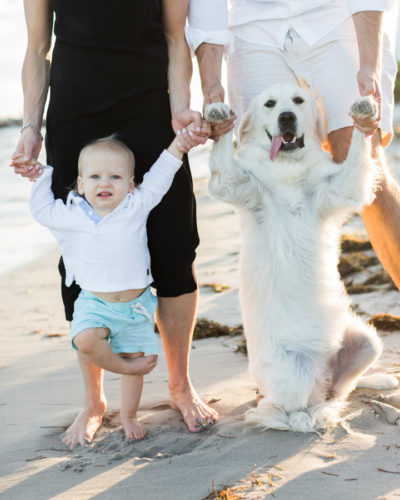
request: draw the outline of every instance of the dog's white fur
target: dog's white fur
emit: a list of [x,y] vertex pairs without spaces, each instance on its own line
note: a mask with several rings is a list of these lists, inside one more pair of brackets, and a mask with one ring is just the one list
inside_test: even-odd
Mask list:
[[[257,407],[246,412],[246,420],[262,427],[307,432],[337,423],[341,403],[355,386],[358,379],[380,355],[382,346],[374,328],[365,324],[349,310],[350,303],[337,271],[339,230],[346,217],[373,201],[377,178],[374,164],[370,161],[369,142],[360,131],[355,130],[347,160],[342,164],[335,164],[321,146],[324,134],[320,113],[314,99],[305,90],[293,85],[277,85],[266,90],[253,100],[240,126],[240,147],[234,156],[231,132],[214,144],[210,161],[211,177],[208,187],[212,195],[237,207],[241,218],[242,245],[240,265],[240,298],[249,359],[249,370],[263,396]],[[297,138],[304,134],[304,147],[290,152],[280,152],[274,162],[268,156],[271,143],[266,131],[272,136],[279,135],[278,118],[282,112],[293,112],[297,120]],[[229,116],[231,111],[227,105],[215,102],[206,109],[206,120],[217,122]],[[394,388],[398,381],[389,375],[380,380],[381,388]],[[358,109],[365,115],[365,99],[359,103]],[[277,103],[272,107],[264,106],[269,99]],[[301,97],[305,102],[295,104],[294,97]]]

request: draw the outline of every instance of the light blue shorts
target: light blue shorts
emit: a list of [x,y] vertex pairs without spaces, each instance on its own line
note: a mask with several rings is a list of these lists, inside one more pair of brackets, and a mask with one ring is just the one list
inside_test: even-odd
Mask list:
[[110,332],[107,338],[113,351],[117,353],[129,353],[144,352],[150,354],[159,354],[158,343],[154,330],[154,313],[157,306],[157,298],[153,295],[148,287],[140,296],[129,302],[108,302],[100,299],[90,292],[82,290],[74,305],[74,312],[71,327],[71,338],[72,346],[77,349],[73,339],[79,333],[88,328],[108,328]]

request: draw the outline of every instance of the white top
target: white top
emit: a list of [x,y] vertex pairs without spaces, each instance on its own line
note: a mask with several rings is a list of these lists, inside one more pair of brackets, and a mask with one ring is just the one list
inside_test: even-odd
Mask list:
[[330,33],[337,27],[347,20],[341,28],[339,34],[335,33],[335,38],[344,38],[355,35],[350,16],[356,12],[365,11],[387,11],[391,6],[394,0],[229,0],[230,7],[228,12],[227,0],[190,0],[188,19],[189,25],[186,29],[186,38],[193,54],[200,44],[205,42],[224,45],[229,53],[233,50],[230,35],[228,28],[238,37],[250,42],[277,47],[283,49],[285,37],[290,28],[294,29],[307,44],[311,46]]
[[153,280],[150,270],[150,257],[147,245],[146,221],[149,213],[161,200],[171,185],[175,174],[183,163],[165,150],[149,171],[144,176],[142,184],[126,197],[113,211],[102,218],[97,214],[84,198],[71,191],[65,204],[60,198],[55,200],[51,187],[53,167],[45,167],[43,174],[33,186],[31,194],[31,210],[34,218],[43,225],[49,228],[60,246],[66,270],[66,285],[70,286],[74,279],[84,290],[99,292],[110,292],[144,288],[150,284]]

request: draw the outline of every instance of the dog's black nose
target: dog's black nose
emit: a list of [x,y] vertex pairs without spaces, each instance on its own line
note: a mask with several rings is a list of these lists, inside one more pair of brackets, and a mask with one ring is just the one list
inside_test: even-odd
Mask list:
[[292,129],[296,122],[296,115],[292,112],[283,112],[279,115],[278,120],[278,122],[281,129]]

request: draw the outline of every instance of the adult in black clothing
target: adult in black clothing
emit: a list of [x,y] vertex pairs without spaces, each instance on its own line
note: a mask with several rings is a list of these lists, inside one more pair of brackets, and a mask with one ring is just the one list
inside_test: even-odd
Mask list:
[[[28,33],[28,45],[23,67],[24,111],[24,126],[12,161],[15,171],[24,176],[35,177],[30,162],[38,157],[42,144],[40,132],[44,107],[49,85],[51,90],[46,122],[46,141],[47,163],[54,167],[53,191],[57,197],[65,198],[69,188],[77,175],[77,159],[80,149],[91,140],[115,133],[134,151],[136,162],[135,182],[140,182],[144,174],[176,133],[193,121],[199,129],[199,134],[181,133],[183,144],[204,143],[209,130],[201,126],[200,114],[189,110],[190,95],[191,59],[183,34],[188,0],[115,0],[111,3],[103,0],[67,0],[24,0]],[[192,387],[188,375],[189,351],[198,297],[193,265],[198,240],[194,197],[187,157],[184,166],[176,176],[172,188],[148,218],[148,238],[155,286],[159,300],[157,323],[163,339],[169,370],[169,385],[172,407],[180,410],[190,431],[197,432],[217,420],[217,413],[201,401]],[[91,439],[101,424],[106,407],[102,370],[88,362],[82,353],[78,353],[85,389],[84,407],[62,439],[71,449]],[[67,287],[63,284],[62,291],[67,320],[72,319],[74,301],[79,293],[78,285]],[[55,46],[50,64],[50,51],[54,17]],[[59,268],[63,276],[64,272],[62,261]]]

